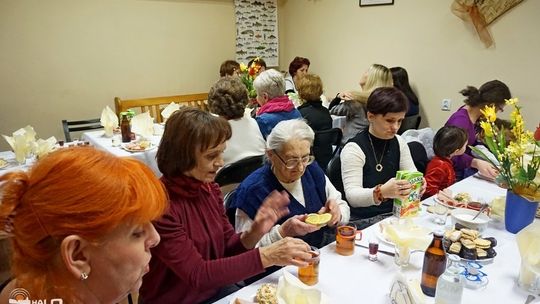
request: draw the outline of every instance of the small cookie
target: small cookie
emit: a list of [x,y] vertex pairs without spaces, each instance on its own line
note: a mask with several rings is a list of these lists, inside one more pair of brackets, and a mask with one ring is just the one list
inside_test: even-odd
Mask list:
[[461,229],[462,235],[461,237],[464,238],[468,239],[473,240],[477,238],[478,238],[479,234],[480,233],[476,230],[470,229],[463,228],[465,229]]
[[462,234],[462,232],[458,230],[455,231],[454,231],[450,234],[449,238],[452,242],[456,242],[461,238]]
[[488,257],[488,255],[486,251],[480,248],[476,248],[476,252],[478,259],[484,259]]
[[462,258],[470,260],[476,260],[477,258],[477,256],[476,249],[469,249],[465,247],[463,247],[460,255]]
[[465,247],[469,249],[475,249],[476,247],[475,243],[472,240],[464,238],[461,238],[460,241],[464,247]]
[[496,238],[492,237],[487,237],[483,239],[490,241],[491,245],[491,247],[495,247],[497,246],[497,242]]
[[488,240],[480,238],[478,238],[474,240],[474,244],[475,243],[477,248],[486,249],[490,248],[491,246],[491,242]]
[[445,238],[449,239],[451,235],[455,230],[448,230],[444,232],[444,238]]
[[461,250],[462,246],[463,245],[459,242],[453,242],[449,249],[449,252],[455,254],[459,254]]
[[490,248],[486,250],[487,254],[487,257],[490,258],[494,258],[497,254],[497,252],[492,248]]

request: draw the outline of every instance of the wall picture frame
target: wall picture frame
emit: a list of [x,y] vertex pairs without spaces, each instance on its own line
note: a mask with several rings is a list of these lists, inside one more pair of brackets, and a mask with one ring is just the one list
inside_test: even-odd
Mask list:
[[394,0],[359,0],[359,7],[370,6],[388,5],[392,5],[394,4]]

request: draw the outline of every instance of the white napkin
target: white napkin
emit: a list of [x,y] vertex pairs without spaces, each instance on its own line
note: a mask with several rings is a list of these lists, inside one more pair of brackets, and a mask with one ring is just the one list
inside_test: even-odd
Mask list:
[[13,131],[13,136],[2,135],[11,147],[16,155],[16,160],[21,164],[25,162],[26,157],[30,155],[34,148],[35,144],[35,139],[36,133],[31,125],[29,125],[14,132]]
[[108,107],[110,106],[106,106],[102,111],[100,121],[105,130],[105,136],[108,137],[112,137],[114,129],[117,128],[119,123],[118,118],[114,112]]
[[142,113],[135,116],[131,119],[131,131],[137,134],[146,139],[150,139],[154,132],[153,122],[153,118],[150,116],[149,112],[144,112],[146,113]]
[[51,152],[54,148],[57,141],[57,139],[53,136],[52,136],[45,140],[40,138],[36,141],[36,145],[34,151],[34,152],[38,159],[46,155]]
[[425,303],[425,297],[421,290],[420,285],[417,279],[409,279],[404,276],[403,273],[399,272],[394,279],[391,286],[390,295],[391,300],[392,298],[392,303],[401,304],[421,304]]
[[161,112],[162,117],[166,120],[176,111],[180,108],[179,104],[177,104],[173,102],[172,102],[164,108]]
[[382,223],[383,231],[383,236],[388,240],[401,247],[408,248],[412,250],[425,250],[429,245],[433,237],[429,236],[430,230],[415,224],[409,219],[402,219],[392,223]]
[[322,296],[321,291],[313,287],[310,287],[301,282],[297,277],[286,271],[283,271],[283,275],[279,279],[277,290],[277,296],[279,304],[322,304],[321,300]]
[[517,234],[516,238],[521,257],[522,259],[522,263],[526,263],[530,268],[536,275],[540,275],[540,222],[536,221],[526,227]]

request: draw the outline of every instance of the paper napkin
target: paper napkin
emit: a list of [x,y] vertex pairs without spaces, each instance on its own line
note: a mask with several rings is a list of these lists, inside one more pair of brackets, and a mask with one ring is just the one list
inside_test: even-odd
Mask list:
[[137,134],[146,139],[150,139],[154,132],[153,119],[150,115],[149,112],[144,112],[146,113],[142,113],[135,116],[131,119],[131,131]]
[[301,282],[297,277],[286,271],[283,271],[283,275],[279,279],[277,290],[278,303],[291,304],[322,304],[322,295],[321,291],[313,287],[310,287]]
[[109,106],[106,106],[102,111],[100,121],[105,130],[105,136],[108,137],[112,137],[114,129],[118,127],[119,123],[118,118],[115,113],[111,110]]
[[51,152],[54,148],[57,141],[57,139],[53,136],[52,136],[45,140],[40,138],[36,141],[36,145],[34,151],[35,154],[38,159],[46,155]]
[[166,120],[176,111],[180,108],[179,104],[177,104],[173,102],[172,102],[164,108],[161,112],[162,117]]

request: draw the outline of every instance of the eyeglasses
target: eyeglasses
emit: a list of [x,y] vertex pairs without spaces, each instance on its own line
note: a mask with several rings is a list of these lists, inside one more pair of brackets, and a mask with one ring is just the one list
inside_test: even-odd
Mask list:
[[307,155],[303,157],[299,158],[292,158],[285,161],[277,152],[276,149],[272,150],[280,160],[285,166],[288,169],[292,169],[296,167],[301,163],[305,166],[310,165],[315,159],[316,158],[312,155]]

